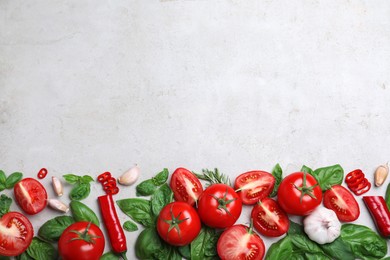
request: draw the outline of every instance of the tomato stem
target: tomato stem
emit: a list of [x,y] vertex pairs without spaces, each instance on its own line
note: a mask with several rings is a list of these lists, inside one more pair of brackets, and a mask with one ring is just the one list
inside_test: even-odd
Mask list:
[[228,214],[232,216],[230,212],[227,208],[227,205],[236,200],[238,198],[234,198],[229,200],[227,199],[228,189],[226,189],[226,191],[223,197],[221,198],[219,198],[214,195],[209,195],[212,196],[216,201],[217,199],[218,205],[218,209],[222,209]]
[[302,202],[304,195],[309,195],[311,198],[316,199],[317,199],[313,192],[313,190],[317,185],[318,187],[318,183],[314,185],[308,187],[306,181],[306,172],[303,172],[303,180],[302,185],[303,186],[299,187],[294,184],[293,184],[295,188],[301,191],[300,199],[300,203],[302,203]]
[[173,205],[171,205],[170,210],[171,219],[170,220],[164,219],[162,220],[166,223],[170,225],[169,226],[166,236],[168,237],[169,232],[173,229],[176,229],[179,237],[181,237],[180,229],[179,225],[183,222],[189,219],[190,218],[185,218],[180,220],[180,217],[182,213],[181,211],[177,216],[177,217],[174,216],[172,208],[173,208]]
[[68,241],[81,240],[82,240],[90,244],[95,244],[95,238],[100,238],[100,236],[97,236],[88,234],[91,223],[90,221],[85,229],[82,233],[76,230],[70,230],[70,232],[77,234],[77,237],[71,239]]

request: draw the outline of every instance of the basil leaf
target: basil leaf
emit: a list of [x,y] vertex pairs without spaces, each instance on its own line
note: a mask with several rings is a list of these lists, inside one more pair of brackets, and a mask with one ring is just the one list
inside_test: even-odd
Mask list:
[[91,176],[87,175],[85,175],[81,177],[80,181],[84,183],[87,183],[95,181],[94,180]]
[[278,189],[281,182],[283,178],[282,175],[283,174],[282,169],[279,164],[276,164],[272,171],[272,175],[273,175],[275,179],[275,184],[272,193],[271,192],[270,197],[275,197],[277,194]]
[[72,189],[69,195],[70,199],[73,200],[82,200],[86,198],[87,198],[90,193],[90,184],[88,183],[78,183],[80,184],[76,184]]
[[3,172],[5,171],[0,170],[0,184],[1,184],[5,185],[6,177],[5,173]]
[[203,226],[198,236],[192,241],[190,246],[191,250],[191,260],[202,260],[209,256],[216,256],[217,254],[216,247],[217,249],[217,242],[220,234],[216,233],[216,230]]
[[136,195],[139,196],[147,196],[151,195],[156,191],[157,187],[154,183],[152,179],[148,179],[140,183],[136,186]]
[[36,237],[34,237],[30,245],[27,250],[27,254],[31,257],[35,259],[44,260],[49,260],[56,259],[57,257],[57,252],[53,245],[43,241],[40,239]]
[[5,188],[5,184],[1,183],[0,184],[0,192],[4,190],[5,190],[6,186]]
[[320,245],[323,251],[334,259],[353,260],[355,260],[355,256],[348,245],[344,243],[340,236],[336,240],[331,243]]
[[0,260],[10,260],[10,257],[2,256],[0,254]]
[[22,254],[16,257],[17,260],[35,260],[29,256],[25,250]]
[[124,222],[123,227],[123,229],[129,232],[133,232],[138,230],[138,228],[136,224],[131,221],[127,220],[129,221]]
[[187,246],[181,246],[177,247],[179,254],[186,259],[191,259],[191,254],[190,245],[185,245]]
[[154,226],[154,222],[152,216],[151,208],[151,204],[149,200],[142,199],[138,198],[131,198],[129,199],[125,199],[119,200],[116,202],[119,207],[122,211],[136,222],[146,227],[152,227]]
[[267,251],[265,258],[265,260],[284,259],[291,259],[290,257],[292,254],[293,250],[291,241],[290,236],[289,237],[288,235],[283,238],[277,242],[272,244]]
[[156,186],[159,186],[163,184],[167,181],[169,174],[168,169],[166,168],[164,168],[163,171],[162,171],[156,175],[156,176],[152,178],[153,181]]
[[151,209],[153,214],[157,217],[164,206],[165,206],[171,202],[173,202],[173,193],[171,189],[167,183],[165,183],[152,195],[151,200]]
[[82,177],[72,174],[65,174],[67,175],[63,175],[63,177],[65,180],[67,182],[71,184],[75,184],[79,182],[81,178]]
[[121,257],[117,255],[112,252],[108,252],[104,254],[103,254],[100,259],[101,260],[117,260],[121,259]]
[[301,172],[308,173],[312,175],[313,175],[313,170],[307,166],[305,165],[303,165],[301,169]]
[[161,260],[167,260],[165,259],[174,260],[181,260],[182,258],[178,251],[177,251],[176,247],[170,245],[164,242],[163,245],[163,247],[157,252],[153,253],[154,259]]
[[390,209],[390,183],[389,183],[386,190],[385,196],[385,200],[388,208]]
[[135,245],[135,253],[138,259],[153,259],[155,253],[159,251],[162,247],[162,243],[160,238],[155,228],[146,228],[141,232],[137,238]]
[[339,165],[338,164],[336,165],[315,169],[312,175],[315,177],[319,184],[322,190],[322,191],[326,191],[328,189],[332,186],[337,184],[341,184],[343,180],[344,176],[344,172],[343,168]]
[[96,225],[100,227],[100,223],[98,218],[96,214],[86,205],[78,201],[71,201],[70,204],[70,210],[71,208],[72,215],[76,222],[79,221],[84,221],[91,222]]
[[10,207],[12,203],[12,199],[7,196],[4,194],[3,193],[0,197],[0,218],[4,215],[9,212]]
[[6,178],[5,185],[6,188],[9,189],[13,188],[15,184],[21,180],[23,176],[23,174],[19,172],[15,172],[13,173]]
[[69,216],[59,216],[47,221],[39,228],[38,235],[43,239],[47,241],[52,242],[58,241],[61,235],[65,229],[75,222],[73,218]]

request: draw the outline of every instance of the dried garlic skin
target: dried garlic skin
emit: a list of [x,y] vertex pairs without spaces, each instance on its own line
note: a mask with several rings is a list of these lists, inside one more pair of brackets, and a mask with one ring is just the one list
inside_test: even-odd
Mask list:
[[374,178],[375,186],[379,187],[380,186],[384,183],[388,175],[389,169],[388,164],[384,164],[386,165],[382,165],[378,166],[374,174]]
[[134,184],[137,180],[140,174],[140,168],[136,165],[134,166],[125,172],[118,178],[118,182],[123,185],[128,186]]

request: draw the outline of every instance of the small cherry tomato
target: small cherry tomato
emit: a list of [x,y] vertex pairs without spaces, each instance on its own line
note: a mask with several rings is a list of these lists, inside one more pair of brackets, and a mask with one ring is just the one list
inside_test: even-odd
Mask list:
[[190,205],[184,202],[172,202],[164,207],[160,212],[157,222],[157,230],[160,237],[168,243],[175,246],[182,246],[187,245],[195,239],[199,233],[201,228],[201,223],[198,215],[195,209]]
[[25,213],[32,215],[36,214],[42,211],[46,207],[47,203],[47,193],[45,188],[40,182],[35,179],[31,178],[25,178],[17,183],[14,187],[14,193],[16,201]]
[[325,207],[334,211],[340,221],[349,222],[356,220],[360,214],[360,209],[358,204],[352,193],[342,186],[340,185],[334,185],[324,193],[323,203]]
[[188,170],[184,168],[179,168],[174,171],[171,178],[170,186],[174,194],[175,201],[182,201],[187,203],[191,205],[195,204],[203,190],[202,185],[197,177],[193,173]]

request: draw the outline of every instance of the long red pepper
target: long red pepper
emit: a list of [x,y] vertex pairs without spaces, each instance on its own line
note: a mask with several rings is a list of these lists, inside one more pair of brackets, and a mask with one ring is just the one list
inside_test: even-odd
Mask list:
[[385,237],[389,237],[390,235],[390,213],[383,196],[365,196],[364,195],[363,200],[369,211],[380,234]]
[[98,200],[104,224],[108,233],[112,248],[115,253],[121,254],[123,259],[127,260],[126,255],[127,248],[126,237],[122,228],[121,224],[117,215],[114,202],[112,196],[113,195],[108,195],[110,194],[98,197]]

